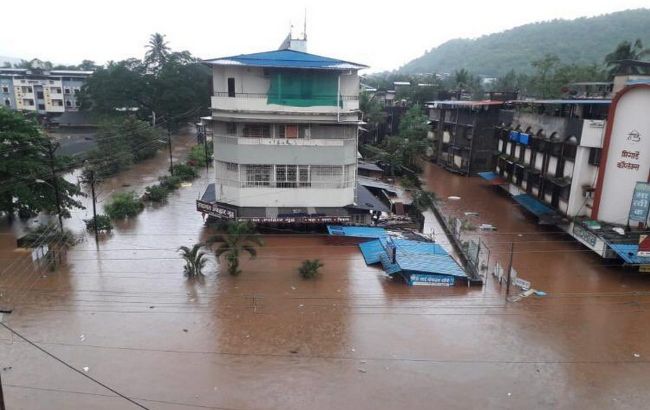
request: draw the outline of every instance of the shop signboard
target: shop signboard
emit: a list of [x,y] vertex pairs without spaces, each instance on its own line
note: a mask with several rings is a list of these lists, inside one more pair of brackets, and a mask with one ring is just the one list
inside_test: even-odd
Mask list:
[[630,220],[640,222],[645,224],[648,218],[648,214],[650,207],[650,183],[644,182],[637,182],[634,191],[630,208],[629,217]]
[[219,218],[234,219],[236,218],[236,210],[231,208],[226,207],[217,203],[211,203],[199,200],[196,201],[197,206],[197,210],[205,214]]

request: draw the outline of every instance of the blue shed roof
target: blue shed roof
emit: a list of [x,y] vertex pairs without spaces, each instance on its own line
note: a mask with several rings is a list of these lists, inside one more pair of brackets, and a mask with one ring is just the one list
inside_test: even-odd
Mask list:
[[342,60],[302,52],[294,50],[284,49],[248,54],[244,54],[227,57],[204,60],[205,63],[214,65],[251,66],[255,67],[282,68],[315,69],[338,70],[348,70],[352,69],[356,70],[366,68],[367,66]]
[[345,236],[363,238],[367,238],[376,239],[387,236],[388,234],[385,229],[377,227],[359,226],[328,225],[327,227],[329,235],[338,236]]
[[386,253],[380,240],[376,239],[361,243],[358,245],[362,253],[364,260],[367,265],[370,265],[381,262],[381,255]]
[[637,244],[621,244],[623,243],[616,244],[612,243],[608,243],[608,246],[617,253],[620,258],[627,264],[638,265],[650,264],[650,257],[645,257],[637,256],[639,245]]
[[514,200],[530,212],[539,217],[539,216],[547,214],[551,214],[555,212],[554,210],[539,200],[528,194],[521,194],[513,196]]

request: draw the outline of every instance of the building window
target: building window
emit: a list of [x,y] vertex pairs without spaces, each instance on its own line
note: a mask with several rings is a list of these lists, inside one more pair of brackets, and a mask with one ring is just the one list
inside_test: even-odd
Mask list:
[[233,77],[227,79],[228,95],[228,97],[234,97],[236,96],[235,87],[235,78],[231,78]]
[[38,110],[44,111],[46,109],[45,104],[38,104]]
[[59,87],[51,87],[50,89],[52,94],[61,94],[61,88]]
[[237,172],[238,170],[238,164],[236,163],[226,162],[226,170],[232,172]]
[[243,136],[253,138],[270,138],[270,125],[266,124],[245,124],[243,131]]
[[296,188],[297,170],[295,165],[276,165],[276,174],[275,172],[276,180],[276,186],[280,188]]
[[43,99],[44,97],[44,92],[42,91],[37,91],[36,96],[37,99]]
[[564,144],[563,152],[563,156],[565,159],[574,160],[576,156],[577,149],[577,145],[570,143],[566,143],[568,144]]
[[62,107],[63,105],[63,100],[59,99],[52,99],[52,105],[56,107]]
[[278,138],[300,138],[299,127],[298,125],[279,125],[278,128]]
[[34,106],[34,100],[32,99],[24,99],[23,102],[24,105],[30,106]]
[[251,187],[270,186],[272,165],[245,165],[246,187]]
[[75,102],[75,107],[80,107],[80,103],[77,99]]
[[70,94],[71,92],[70,88],[65,88],[64,90],[65,94]]
[[70,100],[68,100],[65,102],[66,106],[67,107],[72,107],[72,104]]
[[74,88],[74,94],[77,95],[80,91],[80,89],[78,88]]
[[9,93],[9,88],[7,86],[3,86],[2,88],[2,92],[5,93]]
[[228,122],[227,124],[226,122],[226,134],[229,135],[236,135],[237,133],[237,128],[236,123],[232,122]]
[[9,99],[5,99],[4,102],[5,106],[10,107],[11,105],[11,101]]
[[22,86],[21,89],[22,92],[25,93],[32,93],[33,91],[32,87],[28,86]]
[[567,186],[560,188],[559,195],[560,199],[564,201],[568,201],[569,200],[571,187],[572,186],[568,185]]
[[591,165],[595,166],[599,166],[602,150],[601,148],[590,148],[588,163]]

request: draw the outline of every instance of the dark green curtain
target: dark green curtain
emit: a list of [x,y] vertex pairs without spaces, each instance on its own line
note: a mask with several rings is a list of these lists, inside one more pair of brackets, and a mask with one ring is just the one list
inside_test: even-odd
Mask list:
[[336,106],[337,102],[338,76],[338,72],[318,71],[297,71],[280,71],[271,73],[271,83],[268,95],[268,103],[282,105],[301,107],[320,106]]

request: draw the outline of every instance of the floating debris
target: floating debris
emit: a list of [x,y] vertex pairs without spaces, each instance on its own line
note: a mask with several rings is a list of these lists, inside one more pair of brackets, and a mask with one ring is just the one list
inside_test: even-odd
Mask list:
[[636,358],[640,358],[640,354],[638,353],[634,353],[634,357]]
[[462,199],[458,196],[448,196],[448,200],[459,200]]
[[183,330],[182,328],[183,332],[186,332],[187,334],[188,330],[189,329],[184,328]]
[[80,341],[83,341],[81,342],[85,341],[86,338],[84,334],[81,334],[80,337]]
[[468,211],[463,213],[465,214],[463,215],[468,216],[479,216],[479,213],[474,211]]
[[495,226],[491,224],[484,224],[486,223],[479,225],[479,229],[483,231],[495,231],[497,230]]
[[359,368],[358,371],[362,373],[367,373],[367,370]]
[[84,372],[88,372],[89,371],[89,367],[84,367],[82,368]]
[[543,291],[539,290],[535,290],[535,295],[539,297],[542,297],[547,295],[547,293]]

